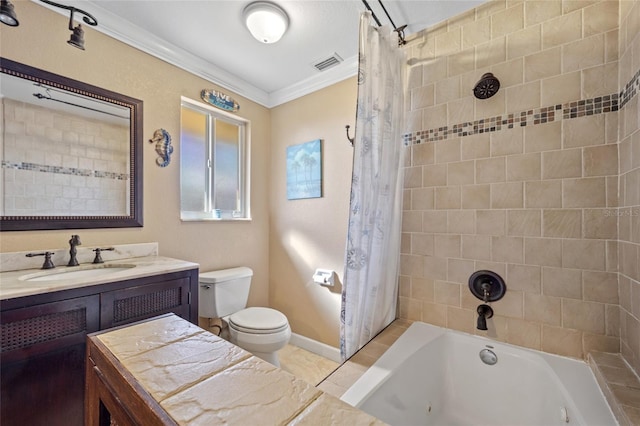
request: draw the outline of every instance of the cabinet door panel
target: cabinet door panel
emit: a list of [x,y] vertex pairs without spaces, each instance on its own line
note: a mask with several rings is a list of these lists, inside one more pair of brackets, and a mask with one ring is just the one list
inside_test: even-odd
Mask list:
[[2,363],[0,391],[1,395],[0,416],[2,426],[82,426],[84,403],[84,384],[85,344],[77,344],[65,348],[12,363]]
[[99,305],[99,299],[97,295],[90,296],[46,303],[23,308],[5,311],[0,313],[1,338],[0,349],[3,363],[22,359],[46,353],[78,343],[84,344],[87,333],[98,331]]
[[10,310],[0,313],[1,333],[1,353],[0,392],[2,396],[0,417],[2,425],[62,425],[69,426],[82,424],[83,410],[85,347],[86,334],[98,331],[98,320],[99,296],[90,296],[34,305],[29,307]]
[[166,313],[174,313],[185,319],[189,320],[189,310],[190,298],[189,294],[190,278],[182,278],[145,285],[125,288],[100,294],[100,330],[141,320]]

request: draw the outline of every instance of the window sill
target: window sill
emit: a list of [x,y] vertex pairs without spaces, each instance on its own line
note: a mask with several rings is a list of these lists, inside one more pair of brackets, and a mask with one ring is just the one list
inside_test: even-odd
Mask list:
[[253,219],[250,217],[226,217],[218,218],[220,217],[201,216],[197,216],[194,215],[190,216],[181,216],[180,220],[183,222],[249,222]]
[[250,222],[253,220],[250,218],[199,218],[187,219],[181,218],[182,223],[183,222]]

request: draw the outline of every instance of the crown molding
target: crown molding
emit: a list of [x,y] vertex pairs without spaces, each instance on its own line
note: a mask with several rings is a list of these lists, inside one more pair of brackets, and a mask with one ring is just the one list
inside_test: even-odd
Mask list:
[[[202,59],[142,29],[94,3],[91,3],[91,13],[99,20],[99,25],[91,28],[128,45],[177,67],[268,108],[277,106],[336,83],[357,74],[357,56],[349,58],[338,66],[279,90],[269,93],[226,71],[216,65]],[[68,16],[68,11],[51,6],[36,0],[30,0],[35,3],[59,14]],[[87,5],[86,0],[67,0],[67,4],[76,8],[85,9]]]
[[[95,16],[99,23],[97,27],[89,27],[106,35],[202,78],[247,98],[264,106],[268,106],[268,93],[258,88],[211,63],[183,50],[121,18],[96,4],[91,3],[91,13]],[[56,8],[40,2],[32,0],[37,4],[63,15],[68,15],[68,11]],[[86,1],[75,0],[65,2],[71,6],[82,9],[86,8]]]

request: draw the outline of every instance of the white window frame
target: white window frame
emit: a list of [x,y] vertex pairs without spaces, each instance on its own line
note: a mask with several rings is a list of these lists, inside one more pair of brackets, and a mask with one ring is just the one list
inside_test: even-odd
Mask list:
[[[209,189],[204,207],[209,211],[195,212],[184,212],[180,206],[180,217],[182,221],[251,221],[250,196],[250,174],[251,164],[250,160],[251,134],[251,121],[234,114],[221,110],[200,102],[181,96],[181,108],[186,107],[209,115],[209,119],[218,118],[238,125],[240,129],[239,166],[239,182],[241,210],[232,214],[224,213],[219,216],[213,205],[214,196]],[[208,160],[210,170],[207,175],[213,174],[213,150],[209,150],[210,154]],[[180,160],[180,187],[182,193],[183,165]],[[213,144],[210,125],[208,144]],[[204,184],[209,187],[210,180]],[[182,118],[180,126],[182,132]]]

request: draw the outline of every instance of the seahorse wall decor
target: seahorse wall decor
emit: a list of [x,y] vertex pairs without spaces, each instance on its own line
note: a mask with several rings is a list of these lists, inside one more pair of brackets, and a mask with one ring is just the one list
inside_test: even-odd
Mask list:
[[166,167],[170,162],[170,157],[173,152],[173,147],[171,144],[171,137],[169,133],[164,129],[156,129],[153,135],[153,138],[149,140],[150,144],[155,142],[155,150],[160,157],[156,159],[157,165],[161,167]]

